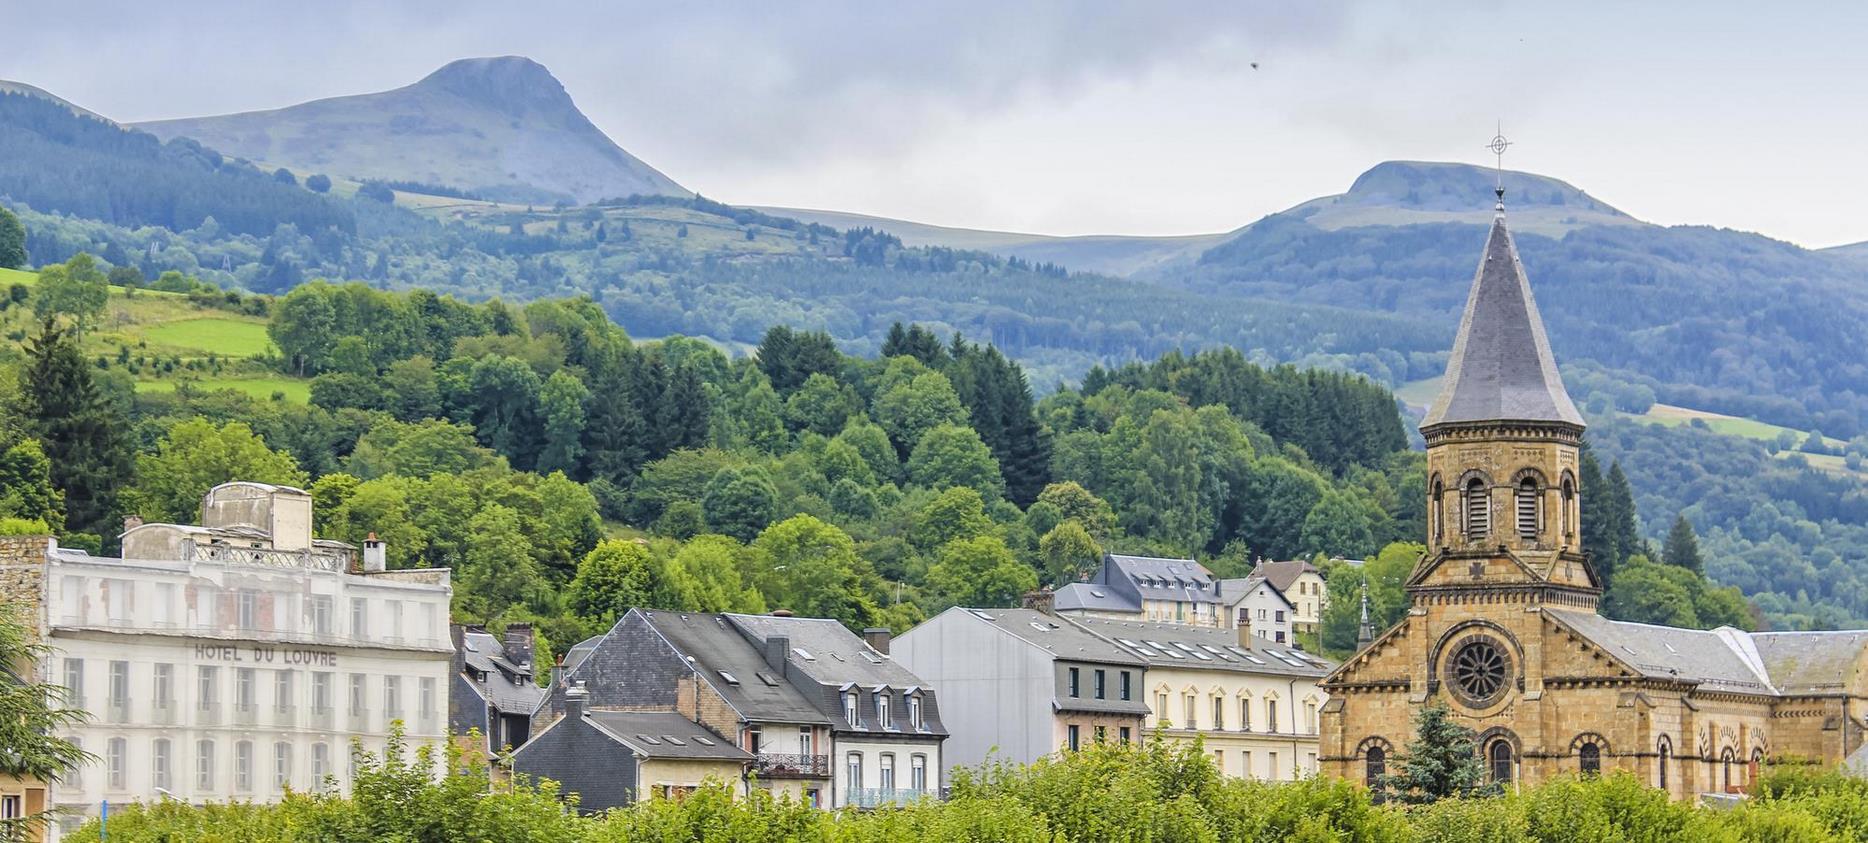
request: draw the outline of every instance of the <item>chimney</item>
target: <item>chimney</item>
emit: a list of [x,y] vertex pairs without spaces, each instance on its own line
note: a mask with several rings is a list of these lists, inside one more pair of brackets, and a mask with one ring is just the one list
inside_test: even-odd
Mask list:
[[788,636],[772,636],[765,639],[764,644],[764,658],[769,667],[782,677],[786,674],[787,653],[791,650]]
[[893,632],[887,627],[871,627],[863,630],[863,639],[871,648],[883,655],[888,655]]
[[581,721],[586,709],[589,694],[582,681],[575,686],[566,691],[564,696],[566,717],[574,721]]
[[449,629],[453,652],[451,662],[452,670],[455,675],[461,674],[464,669],[464,641],[465,627],[459,623],[449,623]]
[[775,610],[770,613],[770,616],[774,617],[787,618],[794,617],[794,613],[788,609],[781,608]]
[[362,569],[364,573],[380,573],[386,570],[386,544],[378,538],[374,532],[370,532],[363,544],[363,554]]
[[1253,647],[1253,635],[1249,613],[1245,613],[1239,620],[1237,625],[1238,641],[1239,646],[1250,649],[1249,648]]
[[565,674],[564,657],[560,653],[555,659],[551,672],[550,681],[550,689],[555,690],[564,686]]
[[1023,595],[1021,602],[1023,608],[1034,610],[1048,615],[1055,613],[1055,594],[1047,584]]
[[132,514],[127,516],[123,520],[123,532],[127,532],[143,525],[145,521],[138,515]]
[[529,668],[533,660],[534,640],[533,630],[530,623],[512,623],[506,628],[503,638],[503,643],[508,659],[516,664]]

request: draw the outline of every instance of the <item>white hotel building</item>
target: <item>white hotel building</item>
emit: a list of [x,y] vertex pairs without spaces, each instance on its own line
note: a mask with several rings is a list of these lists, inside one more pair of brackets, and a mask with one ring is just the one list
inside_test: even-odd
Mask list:
[[275,801],[285,792],[349,786],[351,738],[379,752],[393,721],[403,720],[410,747],[444,739],[451,650],[448,632],[451,587],[446,569],[385,571],[381,544],[367,543],[360,561],[353,546],[312,538],[312,497],[299,489],[241,482],[217,486],[204,497],[201,525],[133,524],[122,535],[122,558],[94,557],[41,538],[36,553],[2,553],[6,567],[43,566],[37,586],[42,629],[53,651],[40,669],[41,679],[67,687],[90,718],[68,732],[97,761],[50,788],[48,803],[68,813],[63,829],[97,813],[101,802],[146,801],[166,797],[189,801]]

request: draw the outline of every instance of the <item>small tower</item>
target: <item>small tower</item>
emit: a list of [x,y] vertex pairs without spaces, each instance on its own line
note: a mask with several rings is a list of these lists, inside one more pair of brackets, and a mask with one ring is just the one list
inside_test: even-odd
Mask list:
[[1499,201],[1450,357],[1442,388],[1421,424],[1428,458],[1428,552],[1408,584],[1416,606],[1425,598],[1440,602],[1490,601],[1509,591],[1533,603],[1552,602],[1574,608],[1594,608],[1601,588],[1580,551],[1578,467],[1584,421],[1565,390],[1505,217],[1501,174]]
[[1369,614],[1369,603],[1367,585],[1366,580],[1361,584],[1360,595],[1360,619],[1358,630],[1356,649],[1358,653],[1373,642],[1376,633]]

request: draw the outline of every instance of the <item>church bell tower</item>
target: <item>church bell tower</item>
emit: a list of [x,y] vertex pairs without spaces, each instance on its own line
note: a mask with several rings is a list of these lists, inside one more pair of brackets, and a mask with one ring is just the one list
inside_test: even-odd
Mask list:
[[1584,422],[1562,384],[1530,287],[1506,222],[1501,184],[1495,216],[1461,321],[1441,389],[1421,425],[1427,451],[1428,551],[1407,585],[1414,604],[1496,602],[1509,593],[1509,601],[1594,609],[1602,589],[1581,551],[1579,461]]

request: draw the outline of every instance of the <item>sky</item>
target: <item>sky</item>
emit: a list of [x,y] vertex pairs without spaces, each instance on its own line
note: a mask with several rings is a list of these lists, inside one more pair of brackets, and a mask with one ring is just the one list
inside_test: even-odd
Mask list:
[[518,54],[546,64],[594,122],[625,148],[689,188],[729,203],[831,209],[955,226],[1060,234],[1186,234],[1228,230],[1317,196],[1341,192],[1369,166],[1394,158],[1492,163],[1484,147],[1499,122],[1513,142],[1506,166],[1561,178],[1643,220],[1747,229],[1814,248],[1868,240],[1868,170],[1858,159],[1868,132],[1868,4],[1612,3],[1038,2],[728,4],[533,2],[121,2],[0,0],[10,34],[0,57],[0,78],[31,83],[122,122],[274,108],[312,99],[400,87],[459,57]]

